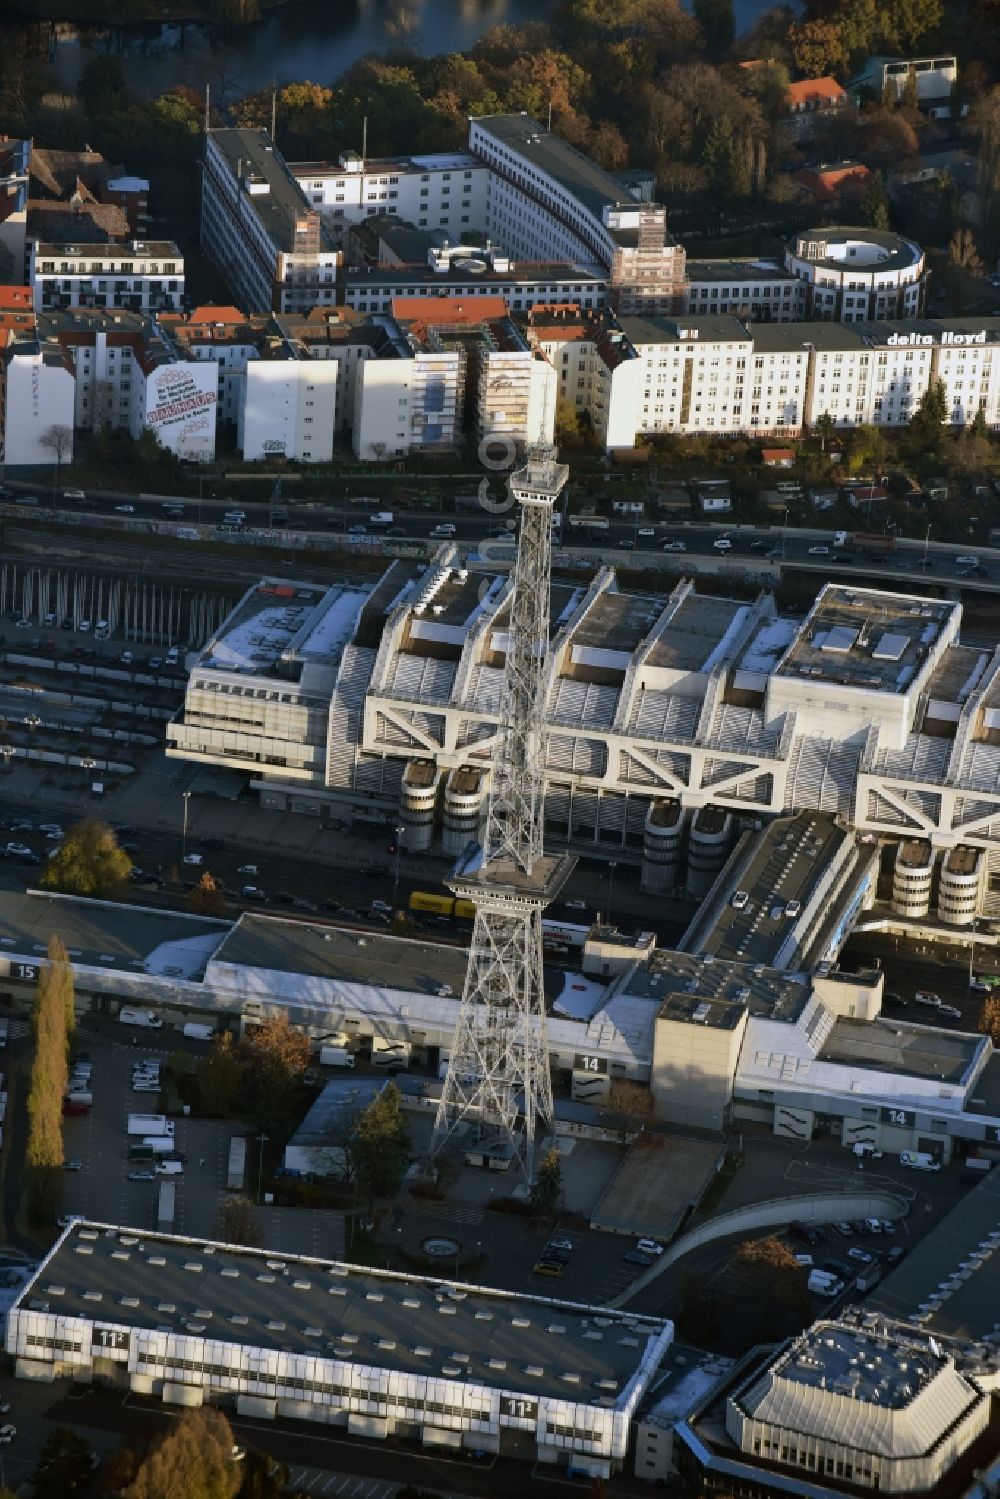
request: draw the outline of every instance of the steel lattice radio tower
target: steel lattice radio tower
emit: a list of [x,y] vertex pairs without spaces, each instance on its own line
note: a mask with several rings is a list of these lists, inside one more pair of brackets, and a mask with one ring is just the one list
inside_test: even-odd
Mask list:
[[500,722],[483,846],[475,845],[461,858],[448,883],[456,895],[471,901],[476,909],[467,973],[448,1068],[435,1122],[431,1153],[436,1155],[457,1127],[473,1123],[481,1135],[503,1136],[522,1166],[527,1181],[533,1180],[535,1138],[540,1122],[552,1124],[553,1108],[546,1032],[543,982],[542,913],[572,870],[574,858],[545,856],[543,847],[546,669],[549,641],[552,512],[569,474],[553,447],[541,444],[529,448],[525,465],[511,476],[510,492],[520,505],[520,527],[500,711]]

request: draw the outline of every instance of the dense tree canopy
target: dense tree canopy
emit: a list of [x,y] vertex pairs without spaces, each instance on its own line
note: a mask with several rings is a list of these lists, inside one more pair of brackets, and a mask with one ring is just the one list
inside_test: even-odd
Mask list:
[[43,887],[69,894],[102,898],[112,896],[119,891],[131,872],[132,863],[127,853],[119,847],[116,835],[108,825],[94,818],[88,818],[71,828],[62,843],[48,861],[42,873],[40,882]]

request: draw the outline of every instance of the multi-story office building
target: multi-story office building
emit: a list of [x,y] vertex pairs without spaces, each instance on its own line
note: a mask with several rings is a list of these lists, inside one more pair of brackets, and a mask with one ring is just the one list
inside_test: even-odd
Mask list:
[[[691,847],[715,878],[743,818],[760,818],[801,807],[838,813],[854,827],[900,841],[921,837],[939,850],[961,845],[982,849],[987,867],[977,873],[986,906],[992,903],[987,874],[1000,872],[1000,755],[989,727],[1000,691],[1000,656],[959,642],[960,604],[856,587],[826,584],[805,622],[781,616],[767,594],[752,604],[698,595],[690,583],[679,585],[668,599],[620,594],[611,570],[602,570],[588,586],[554,583],[552,661],[548,691],[547,834],[557,845],[599,850],[637,862],[655,889],[678,881],[662,867]],[[331,815],[360,798],[407,824],[400,787],[410,760],[430,760],[441,773],[436,792],[442,817],[476,818],[485,804],[497,719],[510,597],[507,578],[467,573],[445,552],[428,572],[411,574],[394,564],[380,584],[394,602],[375,639],[359,627],[324,680],[325,752],[292,784],[280,764],[299,750],[291,741],[269,765],[230,740],[229,698],[201,690],[202,672],[193,670],[185,706],[166,730],[168,754],[228,767],[251,779],[267,805],[309,804]]]
[[43,311],[76,307],[116,309],[149,314],[181,309],[184,300],[185,270],[183,255],[175,243],[133,240],[126,243],[100,244],[50,244],[31,241],[29,255],[29,281],[33,289],[36,310]]
[[525,114],[470,118],[469,148],[490,167],[486,206],[488,232],[521,261],[561,261],[586,266],[607,276],[611,302],[621,313],[678,311],[684,292],[684,251],[667,232],[665,209],[635,197],[618,180]]
[[288,164],[307,201],[319,211],[327,228],[338,238],[348,227],[378,215],[392,215],[412,222],[421,229],[443,231],[456,238],[485,226],[489,167],[480,159],[466,152],[386,159],[364,159],[355,152],[344,152],[336,164],[309,162]]
[[217,129],[206,133],[202,181],[201,244],[225,276],[239,305],[248,312],[306,312],[314,306],[336,302],[336,275],[341,261],[317,208],[312,206],[265,131],[247,129]]
[[806,286],[802,316],[808,321],[824,319],[845,323],[921,317],[925,306],[929,277],[923,252],[915,242],[886,231],[851,228],[824,228],[802,233],[785,249],[784,268]]

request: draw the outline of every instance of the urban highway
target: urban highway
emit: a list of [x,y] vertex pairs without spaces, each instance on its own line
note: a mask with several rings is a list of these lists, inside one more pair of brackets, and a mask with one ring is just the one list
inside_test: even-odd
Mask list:
[[[604,529],[564,525],[556,550],[591,551],[626,567],[629,554],[639,554],[647,567],[653,554],[663,554],[663,561],[677,571],[709,561],[722,572],[773,572],[785,569],[808,570],[825,579],[850,570],[887,583],[927,580],[955,588],[1000,589],[1000,550],[970,542],[966,545],[943,544],[932,539],[878,537],[889,545],[885,553],[852,541],[853,531],[844,546],[835,545],[837,531],[809,528],[615,519]],[[139,520],[221,526],[226,509],[235,508],[246,514],[246,528],[326,532],[363,550],[367,542],[384,539],[429,542],[452,539],[466,547],[487,541],[499,546],[497,561],[505,561],[513,510],[486,509],[449,515],[395,509],[391,525],[372,526],[371,516],[392,506],[378,498],[252,503],[184,498],[172,501],[91,490],[81,515],[103,514],[118,521]],[[7,484],[8,497],[19,509],[18,522],[45,524],[55,507],[72,512],[76,507],[42,488]],[[25,498],[38,500],[38,505],[23,505]]]

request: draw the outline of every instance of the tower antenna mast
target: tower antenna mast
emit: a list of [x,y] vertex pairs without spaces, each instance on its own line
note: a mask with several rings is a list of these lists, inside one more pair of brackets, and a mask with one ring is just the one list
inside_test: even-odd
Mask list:
[[536,1137],[542,1124],[552,1126],[553,1108],[544,1005],[542,915],[573,869],[575,858],[544,853],[545,718],[549,643],[552,513],[569,475],[552,445],[539,441],[528,448],[524,465],[512,474],[509,487],[521,510],[500,710],[500,723],[483,842],[469,847],[447,882],[456,895],[474,904],[475,916],[466,978],[446,1076],[436,1116],[430,1153],[435,1156],[458,1130],[471,1128],[482,1142],[493,1142],[520,1162],[527,1182],[534,1180]]

